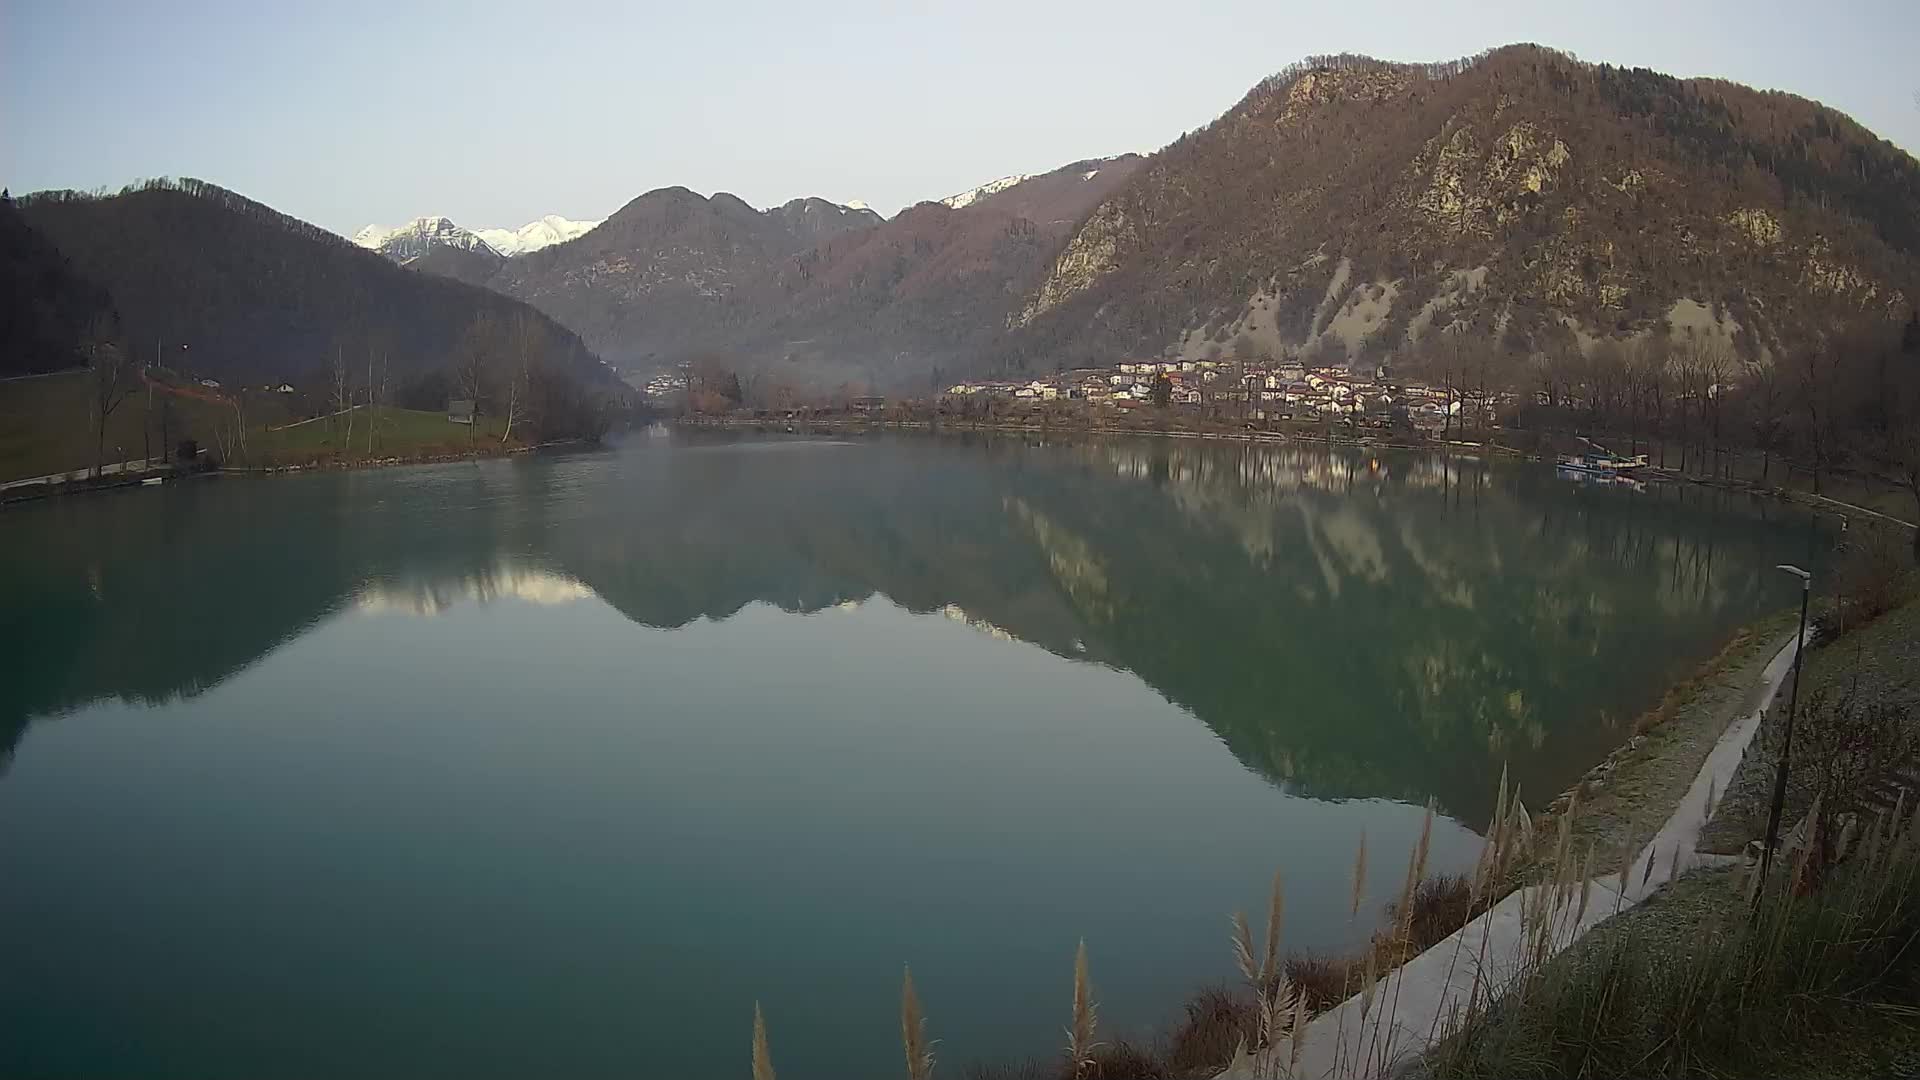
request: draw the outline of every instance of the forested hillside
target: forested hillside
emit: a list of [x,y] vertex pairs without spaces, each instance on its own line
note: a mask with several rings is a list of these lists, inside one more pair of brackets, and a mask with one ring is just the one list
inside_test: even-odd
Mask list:
[[1216,122],[1171,144],[1087,218],[1023,302],[995,359],[1013,369],[1129,354],[1299,353],[1332,361],[1416,360],[1444,341],[1518,361],[1542,354],[1588,351],[1599,341],[1695,336],[1753,362],[1823,341],[1850,324],[1906,318],[1920,279],[1920,163],[1834,110],[1788,94],[1586,63],[1536,46],[1514,46],[1455,63],[1414,67],[1351,56],[1312,59],[1266,79]]
[[82,277],[103,287],[118,312],[120,337],[134,352],[161,344],[195,374],[242,382],[323,381],[319,376],[342,352],[362,364],[370,352],[383,357],[395,381],[451,370],[463,355],[463,340],[476,325],[522,328],[544,363],[595,385],[611,382],[606,369],[571,331],[507,296],[445,278],[406,270],[323,230],[200,180],[152,181],[108,197],[53,191],[22,198],[17,205],[25,221],[54,245]]
[[96,320],[111,317],[111,301],[102,288],[82,279],[55,247],[26,223],[10,196],[0,192],[0,294],[7,298],[0,306],[0,377],[53,371],[80,365],[82,342]]
[[762,213],[734,196],[721,192],[708,199],[681,186],[651,191],[634,199],[585,236],[506,262],[491,284],[502,292],[524,299],[575,330],[621,367],[665,363],[689,351],[731,339],[765,311],[767,269],[812,241],[795,232],[784,215]]

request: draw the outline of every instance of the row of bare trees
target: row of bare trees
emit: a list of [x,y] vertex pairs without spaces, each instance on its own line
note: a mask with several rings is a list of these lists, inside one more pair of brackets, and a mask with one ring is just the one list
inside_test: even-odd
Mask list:
[[548,338],[534,320],[522,313],[503,321],[486,312],[470,323],[456,348],[452,371],[453,387],[462,399],[472,403],[474,424],[469,428],[469,441],[475,440],[481,416],[495,416],[504,420],[499,442],[506,445],[517,432],[535,441],[572,438],[596,438],[605,433],[609,422],[609,403],[589,391],[549,355]]
[[1746,467],[1761,484],[1783,483],[1794,473],[1802,473],[1816,495],[1843,469],[1893,482],[1911,494],[1920,515],[1920,315],[1901,328],[1865,327],[1835,336],[1824,344],[1757,360],[1740,357],[1724,338],[1693,334],[1600,342],[1583,349],[1573,342],[1519,359],[1472,347],[1455,335],[1441,335],[1420,361],[1431,376],[1463,400],[1510,392],[1515,402],[1511,421],[1521,427],[1576,433],[1623,444],[1629,453],[1648,452],[1656,464],[1694,475],[1730,478]]
[[[543,329],[526,315],[504,320],[484,313],[467,326],[440,385],[472,402],[474,425],[469,428],[469,442],[477,438],[478,421],[484,416],[504,419],[498,441],[505,445],[516,437],[536,439],[599,438],[608,428],[611,404],[551,358]],[[320,382],[320,392],[308,399],[320,402],[335,446],[342,453],[378,454],[387,431],[383,410],[408,398],[394,393],[389,350],[371,338],[364,345],[364,370],[360,366],[360,350],[337,345]],[[144,382],[147,387],[146,424],[160,423],[162,449],[170,450],[173,390],[161,384],[156,404],[152,378],[131,355],[111,314],[94,320],[79,348],[85,362],[87,422],[94,444],[92,471],[96,479],[104,471],[108,426]],[[231,419],[217,423],[212,433],[225,459],[245,458],[248,439],[243,393],[211,396],[233,410]],[[448,403],[438,398],[424,406],[437,409]]]
[[[87,429],[95,443],[91,471],[96,480],[104,473],[107,427],[125,403],[139,393],[145,393],[141,419],[141,459],[143,464],[154,460],[153,436],[158,435],[161,459],[173,453],[176,418],[172,388],[155,381],[161,372],[138,361],[121,336],[118,320],[110,311],[92,317],[78,345],[84,378]],[[239,400],[229,402],[235,414],[229,424],[222,424],[221,435],[244,447],[244,417]]]

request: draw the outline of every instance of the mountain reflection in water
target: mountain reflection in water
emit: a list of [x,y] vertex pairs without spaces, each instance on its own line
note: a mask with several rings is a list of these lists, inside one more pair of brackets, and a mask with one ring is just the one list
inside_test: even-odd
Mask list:
[[360,612],[437,616],[462,603],[486,604],[504,597],[542,605],[562,604],[594,596],[593,590],[568,576],[534,568],[517,567],[506,562],[458,578],[433,580],[411,579],[370,582],[359,591],[354,601]]
[[890,438],[851,442],[676,436],[597,455],[256,480],[224,479],[160,490],[10,509],[0,548],[7,639],[25,644],[0,699],[0,736],[10,748],[29,722],[105,697],[156,703],[202,692],[317,624],[347,612],[435,614],[463,601],[561,603],[596,596],[636,623],[665,629],[732,615],[753,602],[804,613],[880,595],[913,612],[945,614],[987,632],[1133,673],[1209,726],[1248,767],[1303,794],[1439,801],[1465,821],[1482,814],[1505,762],[1533,793],[1559,790],[1621,737],[1621,726],[1738,625],[1789,601],[1769,567],[1808,555],[1807,519],[1757,501],[1689,487],[1657,487],[1642,495],[1558,483],[1547,468],[1463,457],[1277,445],[1141,440],[1040,441],[994,437]]

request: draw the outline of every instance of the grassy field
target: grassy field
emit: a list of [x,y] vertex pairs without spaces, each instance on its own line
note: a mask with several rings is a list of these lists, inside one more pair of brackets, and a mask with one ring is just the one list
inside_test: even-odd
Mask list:
[[[79,372],[0,382],[0,482],[92,467],[95,456],[95,440],[86,378]],[[149,420],[147,394],[137,391],[123,400],[108,419],[103,460],[108,463],[140,458],[145,448],[157,459],[167,453],[161,444],[158,400],[154,404],[151,428],[143,443],[143,431]],[[175,397],[167,436],[172,442],[193,438],[203,446],[216,446],[216,434],[222,425],[232,426],[232,410],[198,398]]]
[[[250,392],[244,398],[247,433],[244,453],[236,449],[226,455],[228,464],[262,466],[392,457],[409,458],[499,451],[504,424],[499,418],[483,417],[475,428],[450,423],[441,412],[387,408],[354,410],[350,449],[345,418],[328,418],[271,431],[296,420],[278,394]],[[89,468],[95,463],[95,440],[86,377],[78,372],[0,382],[0,482]],[[160,434],[161,396],[139,391],[127,396],[108,419],[103,462],[135,461],[148,452],[158,461],[168,453]],[[196,395],[198,387],[171,396],[167,440],[175,444],[191,438],[211,454],[233,445],[236,417],[233,407]]]
[[500,448],[504,422],[499,418],[483,416],[474,426],[454,424],[441,412],[381,407],[377,409],[362,407],[353,411],[349,430],[347,416],[328,417],[275,431],[254,428],[248,439],[248,461],[254,464],[292,464],[339,460],[422,457],[465,453],[471,450],[491,451]]

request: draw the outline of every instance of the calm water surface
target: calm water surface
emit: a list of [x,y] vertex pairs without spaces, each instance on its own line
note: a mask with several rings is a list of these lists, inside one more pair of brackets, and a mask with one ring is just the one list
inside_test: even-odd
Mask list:
[[[1539,805],[1623,738],[1622,726],[1742,623],[1797,599],[1774,562],[1808,557],[1807,519],[1714,492],[1582,488],[1538,466],[1334,450],[1130,440],[1043,445],[1004,439],[799,440],[636,437],[608,454],[331,475],[221,480],[0,511],[0,1076],[744,1076],[753,1002],[766,1008],[776,1065],[787,1080],[892,1075],[898,1068],[897,980],[910,962],[946,1062],[1054,1052],[1067,1019],[1074,943],[1085,937],[1108,1031],[1148,1033],[1194,985],[1230,975],[1226,914],[1259,907],[1274,868],[1286,872],[1288,946],[1335,949],[1363,939],[1389,897],[1430,797],[1441,807],[1435,864],[1468,867],[1504,762]],[[1376,884],[1357,923],[1347,915],[1348,874],[1364,829]]]

